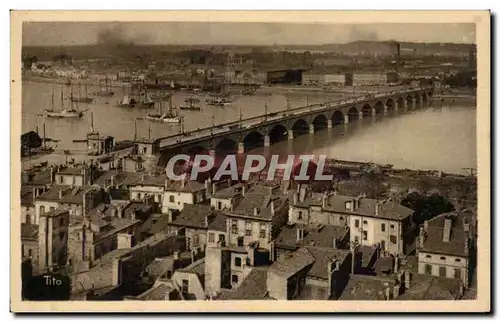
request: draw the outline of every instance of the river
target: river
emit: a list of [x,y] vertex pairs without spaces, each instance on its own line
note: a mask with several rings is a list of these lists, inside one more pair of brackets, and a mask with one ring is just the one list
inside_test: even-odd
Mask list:
[[[408,112],[401,111],[388,115],[369,118],[346,125],[341,125],[331,129],[318,130],[314,135],[302,135],[291,141],[285,141],[274,144],[269,148],[273,153],[286,154],[308,153],[318,155],[324,154],[331,158],[391,164],[398,168],[426,169],[435,169],[455,173],[462,173],[463,168],[476,167],[476,109],[471,107],[441,106]],[[93,115],[94,128],[100,132],[113,135],[117,140],[132,139],[134,134],[134,123],[136,123],[139,136],[161,137],[180,132],[180,126],[176,124],[162,124],[136,119],[144,117],[147,111],[135,109],[126,110],[114,107],[115,102],[122,99],[125,91],[121,89],[114,89],[116,95],[111,98],[98,98],[94,104],[79,104],[78,109],[89,109],[83,119],[45,119],[46,136],[59,141],[55,149],[85,150],[84,144],[72,141],[84,139],[90,128],[90,111]],[[223,108],[204,105],[204,96],[200,97],[202,104],[202,112],[180,110],[181,115],[185,116],[185,131],[210,126],[213,118],[214,124],[236,121],[241,113],[243,118],[264,114],[266,104],[268,112],[284,110],[289,102],[292,108],[336,99],[351,94],[310,92],[306,95],[302,92],[259,90],[255,96],[237,96],[231,106]],[[33,130],[38,126],[41,135],[44,117],[36,115],[51,107],[51,94],[53,85],[48,83],[23,82],[22,101],[22,132]],[[180,106],[186,98],[193,97],[189,93],[174,94],[173,105]],[[60,99],[61,85],[56,85],[55,90],[55,109],[60,108]],[[66,97],[69,93],[69,87],[64,87]],[[65,100],[64,105],[68,106],[69,101]],[[165,109],[169,104],[163,103]]]

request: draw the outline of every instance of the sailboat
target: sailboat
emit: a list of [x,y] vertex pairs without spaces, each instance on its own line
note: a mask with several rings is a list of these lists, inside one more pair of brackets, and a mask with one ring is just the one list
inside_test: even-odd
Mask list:
[[71,86],[71,88],[70,101],[73,102],[83,103],[87,103],[89,104],[94,102],[94,99],[88,96],[87,84],[85,84],[85,97],[81,97],[80,93],[81,85],[82,84],[78,84],[78,96],[76,97],[73,96],[73,91]]
[[188,110],[201,111],[201,107],[198,105],[196,105],[200,103],[200,100],[196,98],[189,98],[184,101],[185,105],[181,105],[179,108],[182,110]]
[[83,111],[80,111],[71,107],[70,107],[66,109],[64,107],[64,97],[63,88],[61,88],[61,110],[55,110],[54,107],[54,87],[52,91],[51,104],[51,109],[48,109],[44,110],[44,112],[45,116],[55,118],[79,118],[83,116]]
[[165,123],[179,123],[181,122],[181,118],[180,116],[173,113],[172,103],[172,99],[170,99],[169,102],[169,111],[168,113],[164,113],[163,114],[161,100],[160,103],[159,112],[157,113],[148,113],[145,118],[150,121]]
[[205,99],[208,105],[216,106],[220,106],[222,107],[231,105],[232,101],[229,97],[231,97],[230,96],[227,90],[227,85],[225,85],[222,89],[220,94],[215,96],[214,98]]
[[123,101],[121,102],[118,101],[116,105],[117,107],[128,108],[154,108],[155,104],[156,103],[152,100],[151,100],[149,96],[146,88],[142,89],[139,89],[139,99],[137,102],[133,97],[132,99],[129,95],[125,95]]
[[[101,97],[110,97],[114,96],[114,92],[111,90],[112,86],[111,84],[111,80],[106,76],[105,81],[104,88],[100,87],[102,88],[98,91],[91,94],[94,96]],[[101,84],[102,86],[102,81]]]

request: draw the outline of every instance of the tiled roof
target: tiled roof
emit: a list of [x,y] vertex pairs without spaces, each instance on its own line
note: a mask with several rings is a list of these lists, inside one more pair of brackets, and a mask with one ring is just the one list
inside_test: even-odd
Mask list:
[[[81,188],[83,187],[75,187],[63,185],[54,185],[47,191],[38,196],[35,200],[40,200],[47,201],[63,203],[78,204],[83,204],[83,196],[86,191],[93,190],[88,187]],[[59,192],[62,191],[61,199]]]
[[226,292],[222,293],[218,300],[262,300],[266,298],[267,292],[267,270],[263,269],[253,268],[249,274],[245,278],[237,289],[231,292]]
[[350,254],[350,250],[336,249],[330,248],[310,247],[306,247],[308,251],[312,254],[315,259],[314,263],[307,275],[319,278],[328,279],[328,267],[329,263],[335,260],[339,261],[342,264]]
[[169,256],[167,257],[154,259],[152,263],[145,269],[149,276],[156,278],[160,277],[167,272],[167,271],[172,269],[174,260],[173,261],[173,256]]
[[204,190],[205,188],[205,184],[197,181],[191,180],[186,180],[183,185],[183,181],[172,181],[170,180],[167,185],[166,190],[165,188],[166,191],[183,192],[193,193]]
[[460,287],[461,281],[458,279],[453,279],[435,276],[430,276],[414,274],[412,276],[411,287],[404,292],[397,300],[456,300],[460,298]]
[[33,189],[30,187],[22,187],[21,190],[21,205],[24,206],[33,206]]
[[111,185],[111,178],[113,177],[113,181],[114,186],[124,186],[126,187],[134,185],[142,181],[143,176],[146,183],[151,177],[151,180],[156,180],[157,176],[150,176],[146,174],[119,171],[117,170],[110,170],[103,173],[94,181],[94,185],[100,186],[104,186]]
[[154,286],[143,293],[137,296],[138,301],[139,300],[148,301],[164,301],[165,299],[166,294],[174,289],[172,285],[168,285],[164,283],[161,283]]
[[393,288],[395,285],[395,280],[390,278],[374,276],[362,275],[351,275],[348,282],[339,299],[340,300],[356,300],[360,301],[367,300],[386,300],[386,290],[389,286],[391,289],[391,294],[393,294]]
[[[233,216],[237,216],[239,215],[249,217],[254,217],[269,220],[273,218],[273,215],[271,211],[271,202],[274,202],[274,209],[275,213],[279,212],[282,207],[285,207],[288,203],[288,198],[285,196],[280,196],[274,195],[269,193],[269,190],[266,186],[258,191],[260,192],[264,191],[262,189],[267,189],[264,194],[258,193],[247,193],[241,201],[228,215]],[[257,213],[255,213],[255,208],[257,208]]]
[[38,238],[38,225],[21,223],[21,238],[36,239]]
[[288,278],[310,265],[314,263],[315,259],[313,255],[305,248],[301,248],[293,253],[286,256],[281,260],[275,262],[270,266],[269,271],[277,274],[285,278]]
[[304,226],[304,238],[297,242],[297,233],[298,225],[294,224],[284,226],[276,240],[276,245],[295,246],[304,246],[333,247],[333,238],[340,239],[346,234],[346,228],[336,226],[314,225]]
[[220,213],[218,213],[213,220],[209,223],[208,228],[208,230],[223,232],[227,231],[226,230],[226,217],[224,214]]
[[[434,253],[454,255],[463,257],[467,256],[465,251],[468,241],[469,233],[464,232],[463,221],[465,217],[469,223],[472,223],[471,215],[460,213],[446,213],[448,214],[443,214],[434,218],[428,222],[428,227],[425,233],[423,247],[419,247],[420,251],[430,252]],[[452,222],[450,237],[449,241],[445,242],[443,239],[445,218],[450,218]]]
[[198,275],[199,276],[204,276],[205,274],[205,259],[203,258],[192,263],[186,267],[184,268],[180,268],[179,271],[194,273]]
[[207,228],[205,220],[205,216],[210,215],[212,211],[211,207],[209,205],[195,204],[185,204],[183,208],[175,219],[175,220],[170,223],[170,225],[179,226],[184,226],[198,228]]

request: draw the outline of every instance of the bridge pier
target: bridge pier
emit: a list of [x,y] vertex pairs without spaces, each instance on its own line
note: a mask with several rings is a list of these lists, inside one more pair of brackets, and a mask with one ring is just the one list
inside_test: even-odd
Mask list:
[[310,134],[314,134],[314,124],[310,124],[309,127],[309,132]]
[[372,108],[371,113],[372,117],[375,117],[376,115],[376,109],[374,108]]
[[412,109],[415,109],[416,107],[416,99],[414,98],[412,98]]
[[329,129],[333,128],[333,122],[330,118],[328,121],[327,119],[327,128]]
[[265,135],[264,138],[264,147],[269,147],[270,145],[270,139],[269,135]]
[[[344,114],[344,124],[348,124],[349,122],[349,115],[348,114]],[[360,113],[362,114],[361,111]]]
[[384,113],[385,115],[388,114],[388,108],[387,104],[384,104]]
[[397,101],[398,100],[394,101],[394,110],[397,111],[398,109],[398,102]]
[[358,115],[358,119],[361,120],[363,119],[363,112],[361,111],[359,111]]
[[420,98],[419,103],[420,108],[422,109],[424,107],[424,103],[422,98]]
[[245,153],[244,143],[243,142],[239,142],[238,145],[238,152],[236,153],[241,154]]
[[294,139],[294,135],[293,130],[288,130],[288,140],[292,140]]

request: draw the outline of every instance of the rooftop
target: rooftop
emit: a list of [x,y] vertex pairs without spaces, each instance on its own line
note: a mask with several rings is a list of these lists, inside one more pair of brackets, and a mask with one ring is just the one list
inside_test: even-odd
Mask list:
[[[288,204],[288,198],[285,196],[276,195],[267,187],[253,186],[255,187],[250,188],[241,201],[228,215],[237,216],[243,216],[268,220],[272,219],[275,213],[277,212]],[[274,208],[274,213],[273,212],[273,206]]]
[[345,236],[347,232],[346,228],[344,227],[324,225],[310,225],[303,227],[304,230],[304,236],[302,240],[297,240],[297,229],[302,227],[302,225],[294,224],[284,226],[276,240],[276,245],[293,246],[309,246],[328,247],[333,248],[333,238],[338,240]]
[[312,255],[315,259],[315,260],[313,265],[307,274],[309,276],[315,277],[317,278],[328,279],[328,263],[335,261],[339,261],[341,265],[345,261],[350,254],[349,250],[315,247],[305,247]]
[[225,232],[226,230],[226,219],[227,217],[222,213],[218,213],[209,224],[208,226],[208,230],[216,231],[221,232]]
[[24,239],[38,239],[38,229],[39,229],[38,225],[21,223],[21,238]]
[[383,277],[363,275],[350,275],[349,280],[339,299],[340,300],[355,300],[360,301],[367,300],[386,300],[386,290],[389,286],[391,289],[391,294],[393,294],[393,287],[396,285],[395,280],[387,277]]
[[75,204],[83,204],[83,195],[93,189],[88,187],[75,187],[64,185],[54,185],[47,191],[38,196],[35,200],[64,203]]
[[269,271],[277,274],[285,278],[289,278],[308,266],[314,263],[315,259],[309,250],[305,248],[300,248],[300,249],[291,254],[286,255],[284,259],[276,261],[270,266]]
[[165,189],[166,191],[183,192],[194,193],[205,189],[205,184],[197,181],[192,180],[188,180],[170,181],[170,179]]
[[111,181],[113,178],[113,186],[131,186],[139,184],[145,185],[149,185],[158,186],[156,185],[164,186],[165,181],[157,178],[161,177],[156,175],[151,175],[140,173],[125,172],[117,170],[110,170],[103,173],[94,181],[94,185],[102,186],[106,186],[111,185]]
[[155,285],[143,293],[142,293],[135,298],[135,299],[145,301],[165,301],[165,296],[166,296],[168,292],[175,290],[174,286],[170,283],[167,283],[162,281],[162,282]]
[[178,269],[178,271],[193,273],[197,274],[199,276],[204,276],[205,274],[205,259],[203,258],[194,262],[187,266],[188,267]]
[[175,219],[169,225],[182,226],[196,228],[207,229],[217,216],[223,216],[221,213],[214,210],[208,205],[198,204],[185,204],[183,209]]
[[[464,219],[470,224],[472,224],[472,215],[469,214],[453,212],[440,215],[428,221],[428,227],[424,234],[424,238],[423,247],[419,247],[420,251],[452,255],[465,257],[468,256],[466,249],[468,245],[469,232],[464,232]],[[449,241],[444,241],[445,225],[445,219],[451,219],[451,228],[449,234]]]
[[267,269],[253,268],[240,285],[236,290],[222,293],[218,300],[262,300],[266,298],[267,294]]
[[397,300],[456,300],[460,298],[460,287],[461,281],[457,279],[453,279],[442,277],[413,274],[412,276],[411,287],[407,290]]

